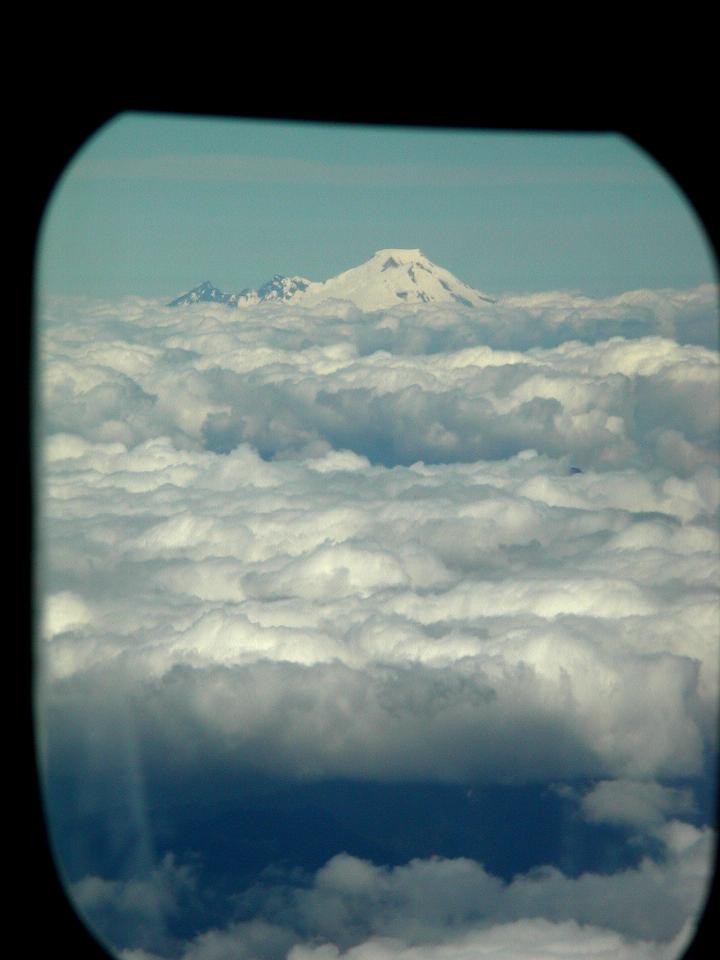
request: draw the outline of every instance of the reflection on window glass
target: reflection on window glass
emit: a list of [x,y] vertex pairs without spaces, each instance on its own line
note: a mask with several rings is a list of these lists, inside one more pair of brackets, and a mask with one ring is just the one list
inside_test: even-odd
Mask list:
[[630,960],[680,957],[701,915],[713,862],[718,674],[718,290],[709,247],[688,204],[660,167],[623,136],[514,134],[216,120],[125,113],[106,125],[74,156],[46,208],[37,260],[38,408],[41,564],[36,717],[49,832],[61,877],[76,910],[102,943],[121,960],[456,960],[615,956]]

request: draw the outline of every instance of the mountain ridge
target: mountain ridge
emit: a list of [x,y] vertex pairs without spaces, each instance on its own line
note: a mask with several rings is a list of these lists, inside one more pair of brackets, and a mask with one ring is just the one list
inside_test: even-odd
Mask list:
[[212,302],[235,307],[271,302],[282,302],[311,308],[329,300],[349,301],[364,311],[390,308],[401,303],[418,305],[447,302],[475,309],[496,300],[457,278],[449,271],[433,263],[418,249],[384,248],[377,251],[369,260],[324,281],[313,281],[303,277],[277,274],[257,289],[246,288],[237,293],[223,293],[208,280],[167,304],[173,307]]

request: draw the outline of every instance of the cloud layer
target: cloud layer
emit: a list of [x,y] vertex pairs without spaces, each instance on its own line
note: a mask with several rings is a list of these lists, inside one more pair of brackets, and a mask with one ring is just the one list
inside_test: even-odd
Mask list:
[[57,679],[53,696],[101,705],[110,687],[146,691],[139,706],[151,740],[194,727],[232,749],[235,761],[305,776],[448,777],[676,776],[698,774],[713,729],[716,706],[717,533],[709,523],[717,488],[707,464],[685,480],[635,471],[568,475],[566,463],[529,453],[497,463],[376,468],[349,451],[303,461],[265,461],[246,443],[226,455],[175,449],[167,439],[148,441],[128,450],[121,444],[96,444],[60,433],[50,443],[49,500],[58,548],[50,558],[48,577],[63,588],[49,592],[45,623],[47,671]]
[[[215,306],[169,310],[149,301],[48,304],[41,328],[43,599],[38,716],[49,779],[70,771],[97,798],[111,795],[129,763],[136,772],[127,801],[131,822],[142,821],[143,769],[167,784],[230,768],[236,778],[478,784],[547,783],[575,798],[584,820],[652,838],[660,852],[627,872],[571,878],[551,866],[507,885],[473,860],[438,858],[385,867],[341,851],[300,887],[281,883],[258,899],[256,914],[183,937],[155,928],[134,943],[118,940],[125,910],[168,916],[192,887],[192,870],[148,849],[122,877],[99,868],[74,878],[77,898],[133,960],[152,950],[190,960],[264,956],[302,960],[491,956],[511,942],[518,959],[527,940],[554,958],[570,943],[602,955],[666,956],[702,897],[711,833],[690,822],[698,812],[688,779],[705,777],[714,762],[718,700],[718,422],[717,292],[708,286],[694,291],[640,291],[602,302],[567,293],[509,298],[478,313],[440,309],[362,314],[345,303],[309,311],[270,306],[234,311]],[[142,893],[150,881],[164,894]]]
[[[266,879],[243,892],[236,900],[236,918],[226,926],[208,929],[175,949],[182,960],[211,960],[230,956],[272,960],[288,955],[288,960],[335,960],[338,956],[363,960],[438,960],[458,956],[556,957],[623,956],[629,958],[674,958],[690,933],[690,916],[703,895],[704,880],[712,850],[711,830],[700,831],[672,820],[657,831],[665,849],[661,862],[645,858],[637,868],[609,875],[587,873],[573,879],[546,865],[505,883],[468,858],[414,860],[394,868],[382,867],[346,854],[336,855],[312,876],[290,885],[287,878]],[[119,883],[111,904],[129,927],[147,930],[147,917],[156,903],[192,882],[187,868],[167,860],[141,891],[138,882]],[[79,901],[97,911],[110,903],[106,886],[97,878],[87,878],[74,889]],[[157,956],[143,948],[129,948],[120,955],[126,960],[148,960]]]

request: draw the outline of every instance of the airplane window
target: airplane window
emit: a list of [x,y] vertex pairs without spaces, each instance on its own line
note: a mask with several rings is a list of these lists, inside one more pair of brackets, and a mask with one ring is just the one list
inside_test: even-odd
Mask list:
[[69,901],[102,947],[119,960],[446,960],[588,956],[673,960],[690,944],[704,907],[714,866],[718,695],[719,469],[718,288],[714,255],[696,216],[676,184],[650,156],[621,134],[451,130],[191,117],[127,112],[114,117],[78,150],[56,186],[44,215],[36,263],[38,567],[35,714],[43,800],[52,852]]

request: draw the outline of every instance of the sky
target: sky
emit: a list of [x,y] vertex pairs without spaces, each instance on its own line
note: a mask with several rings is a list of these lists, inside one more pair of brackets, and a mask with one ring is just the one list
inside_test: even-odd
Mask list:
[[[691,937],[705,899],[715,856],[720,556],[718,287],[695,257],[704,243],[667,184],[619,139],[574,139],[564,154],[549,137],[520,152],[515,137],[485,140],[479,173],[470,137],[419,134],[412,165],[400,136],[247,125],[242,140],[231,124],[127,117],[86,152],[55,196],[44,233],[36,324],[39,539],[36,720],[48,830],[63,883],[80,915],[117,960],[515,960],[603,958],[676,960]],[[396,303],[366,312],[351,302],[167,305],[168,299],[205,279],[235,291],[285,269],[322,280],[392,245],[415,248],[484,292],[504,291],[495,302]],[[634,261],[622,261],[597,225],[621,213],[639,240]],[[509,258],[514,210],[533,224],[523,257]],[[546,239],[564,216],[568,225],[557,248]],[[429,186],[430,167],[455,185]]]
[[124,113],[110,121],[81,147],[58,181],[41,228],[37,280],[50,293],[107,297],[129,294],[170,299],[207,279],[226,292],[258,287],[276,273],[324,280],[369,259],[378,248],[417,248],[472,286],[495,293],[570,289],[601,297],[645,287],[687,288],[717,279],[714,259],[697,218],[679,189],[656,161],[624,136],[604,134],[487,133],[464,130],[449,131]]

